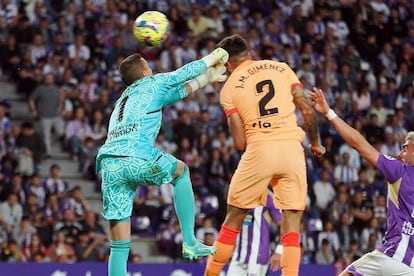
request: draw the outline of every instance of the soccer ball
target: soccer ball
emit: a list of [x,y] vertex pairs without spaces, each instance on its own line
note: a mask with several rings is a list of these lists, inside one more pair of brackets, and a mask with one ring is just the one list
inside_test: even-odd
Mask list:
[[167,18],[163,13],[156,11],[147,11],[138,16],[135,21],[133,29],[133,33],[135,37],[142,45],[149,46],[156,46],[161,44],[169,28],[169,22]]

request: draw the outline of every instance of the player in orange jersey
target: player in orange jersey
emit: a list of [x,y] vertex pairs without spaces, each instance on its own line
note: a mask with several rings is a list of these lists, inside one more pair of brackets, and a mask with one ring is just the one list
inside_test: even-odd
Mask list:
[[321,145],[316,115],[310,102],[304,94],[303,87],[293,70],[285,63],[266,60],[253,61],[245,40],[237,34],[223,39],[218,45],[229,52],[229,60],[225,65],[230,75],[220,93],[220,102],[226,114],[232,135],[237,148],[245,151],[230,184],[227,200],[228,206],[227,215],[215,242],[217,253],[209,257],[205,273],[207,276],[218,275],[231,256],[236,239],[248,210],[264,204],[267,196],[267,188],[270,181],[273,189],[275,206],[282,210],[281,227],[281,239],[284,249],[281,263],[283,276],[298,275],[300,259],[299,227],[305,204],[307,190],[305,157],[302,143],[306,133],[298,126],[295,108],[299,109],[303,117],[304,127],[309,136],[311,152],[316,156],[322,156],[326,149]]

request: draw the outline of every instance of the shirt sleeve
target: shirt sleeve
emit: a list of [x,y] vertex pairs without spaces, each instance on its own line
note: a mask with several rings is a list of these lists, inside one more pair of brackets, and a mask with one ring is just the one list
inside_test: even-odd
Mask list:
[[275,207],[273,200],[273,194],[269,194],[266,199],[266,207],[269,212],[270,215],[275,222],[280,221],[281,217],[281,211]]
[[287,72],[286,77],[289,83],[292,88],[294,85],[299,85],[303,87],[303,85],[299,79],[296,73],[290,68],[288,64],[284,63],[282,64],[285,66],[283,66]]
[[230,86],[225,85],[222,89],[220,95],[220,103],[224,111],[226,116],[228,117],[232,114],[238,111],[234,103],[233,102],[232,90],[228,87]]
[[387,155],[381,154],[380,155],[377,163],[377,167],[384,176],[389,183],[394,183],[399,179],[402,177],[404,165],[398,160],[394,158],[386,156]]
[[162,74],[165,80],[165,84],[172,87],[178,85],[195,78],[196,77],[207,70],[207,64],[202,60],[196,60],[185,65],[172,72]]
[[168,90],[168,92],[165,96],[165,100],[164,98],[165,105],[167,105],[175,103],[186,97],[188,94],[188,92],[184,85],[185,84],[181,84]]

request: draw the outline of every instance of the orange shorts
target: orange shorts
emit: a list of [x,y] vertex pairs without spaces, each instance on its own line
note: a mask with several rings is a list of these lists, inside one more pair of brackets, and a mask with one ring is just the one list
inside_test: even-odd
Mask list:
[[274,202],[276,207],[282,210],[304,210],[305,206],[307,190],[306,165],[305,160],[304,149],[299,141],[279,141],[273,142],[250,144],[243,155],[239,164],[231,180],[227,199],[227,203],[233,206],[245,209],[249,209],[254,208],[260,205],[265,205],[269,184],[272,186],[274,194]]

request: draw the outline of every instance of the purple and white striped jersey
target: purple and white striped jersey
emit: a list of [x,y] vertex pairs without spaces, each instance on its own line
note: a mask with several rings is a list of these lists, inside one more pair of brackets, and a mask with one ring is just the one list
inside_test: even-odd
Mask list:
[[247,264],[252,263],[265,265],[269,263],[270,255],[270,243],[269,236],[270,226],[269,224],[270,220],[279,221],[281,217],[280,211],[274,205],[272,195],[268,194],[266,202],[266,206],[259,206],[251,210],[244,220],[242,229],[237,238],[234,250],[233,257],[236,261]]
[[402,163],[398,160],[388,157],[384,155],[380,155],[377,166],[389,183],[388,185],[387,214],[387,226],[383,244],[377,249],[396,260],[406,264],[411,267],[414,267],[414,166]]

